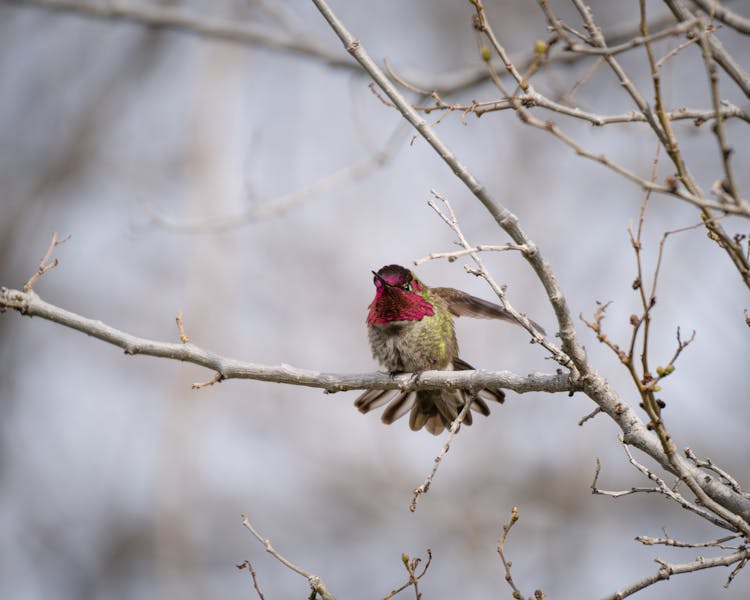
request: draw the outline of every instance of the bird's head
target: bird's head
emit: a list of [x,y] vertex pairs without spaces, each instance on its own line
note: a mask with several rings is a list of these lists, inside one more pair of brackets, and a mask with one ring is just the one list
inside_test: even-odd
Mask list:
[[373,272],[376,291],[375,297],[369,308],[367,324],[372,325],[378,324],[382,325],[397,321],[419,321],[426,316],[433,316],[435,312],[432,304],[427,298],[427,289],[417,277],[409,270],[399,265],[388,265],[383,267],[377,272]]

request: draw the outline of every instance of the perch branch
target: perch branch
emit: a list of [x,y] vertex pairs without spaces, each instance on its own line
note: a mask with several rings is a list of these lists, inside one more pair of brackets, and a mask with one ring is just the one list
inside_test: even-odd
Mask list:
[[[33,291],[29,292],[0,288],[0,308],[13,309],[24,315],[39,317],[76,330],[123,349],[127,355],[146,355],[192,363],[216,371],[211,383],[233,378],[249,379],[320,388],[330,393],[358,389],[399,389],[404,390],[453,388],[478,390],[488,387],[502,387],[518,392],[537,391],[564,392],[576,389],[566,375],[531,374],[525,377],[502,371],[425,371],[417,379],[408,374],[392,377],[386,373],[339,374],[300,369],[288,365],[268,366],[244,362],[224,357],[200,347],[191,342],[161,342],[138,337],[114,328],[99,321],[86,318],[46,302]],[[202,387],[207,384],[197,384],[193,387]]]

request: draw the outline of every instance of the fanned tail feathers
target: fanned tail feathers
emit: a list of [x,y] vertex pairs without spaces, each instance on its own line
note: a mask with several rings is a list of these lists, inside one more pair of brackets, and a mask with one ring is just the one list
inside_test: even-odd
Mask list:
[[[411,429],[415,431],[425,428],[433,435],[438,435],[452,424],[467,400],[471,399],[471,409],[485,416],[490,415],[489,401],[503,402],[506,394],[500,389],[483,389],[476,392],[457,390],[425,390],[417,391],[381,390],[367,390],[356,399],[355,405],[363,414],[386,404],[387,405],[381,417],[382,423],[391,424],[410,411],[409,424]],[[473,370],[472,366],[460,359],[454,359],[453,364],[454,370]],[[468,426],[473,422],[471,410],[465,417],[463,423]]]

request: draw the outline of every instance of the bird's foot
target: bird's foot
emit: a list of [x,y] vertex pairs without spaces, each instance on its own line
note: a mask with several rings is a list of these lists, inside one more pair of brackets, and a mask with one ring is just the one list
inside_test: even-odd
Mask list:
[[410,381],[409,380],[410,385],[415,385],[419,383],[420,382],[420,378],[423,372],[421,371],[416,371],[411,374]]

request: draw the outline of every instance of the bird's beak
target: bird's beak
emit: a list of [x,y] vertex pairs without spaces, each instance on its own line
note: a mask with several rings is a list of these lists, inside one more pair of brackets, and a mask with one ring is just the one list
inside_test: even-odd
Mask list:
[[384,286],[391,287],[389,283],[376,272],[372,271],[373,274],[376,279],[381,282]]

